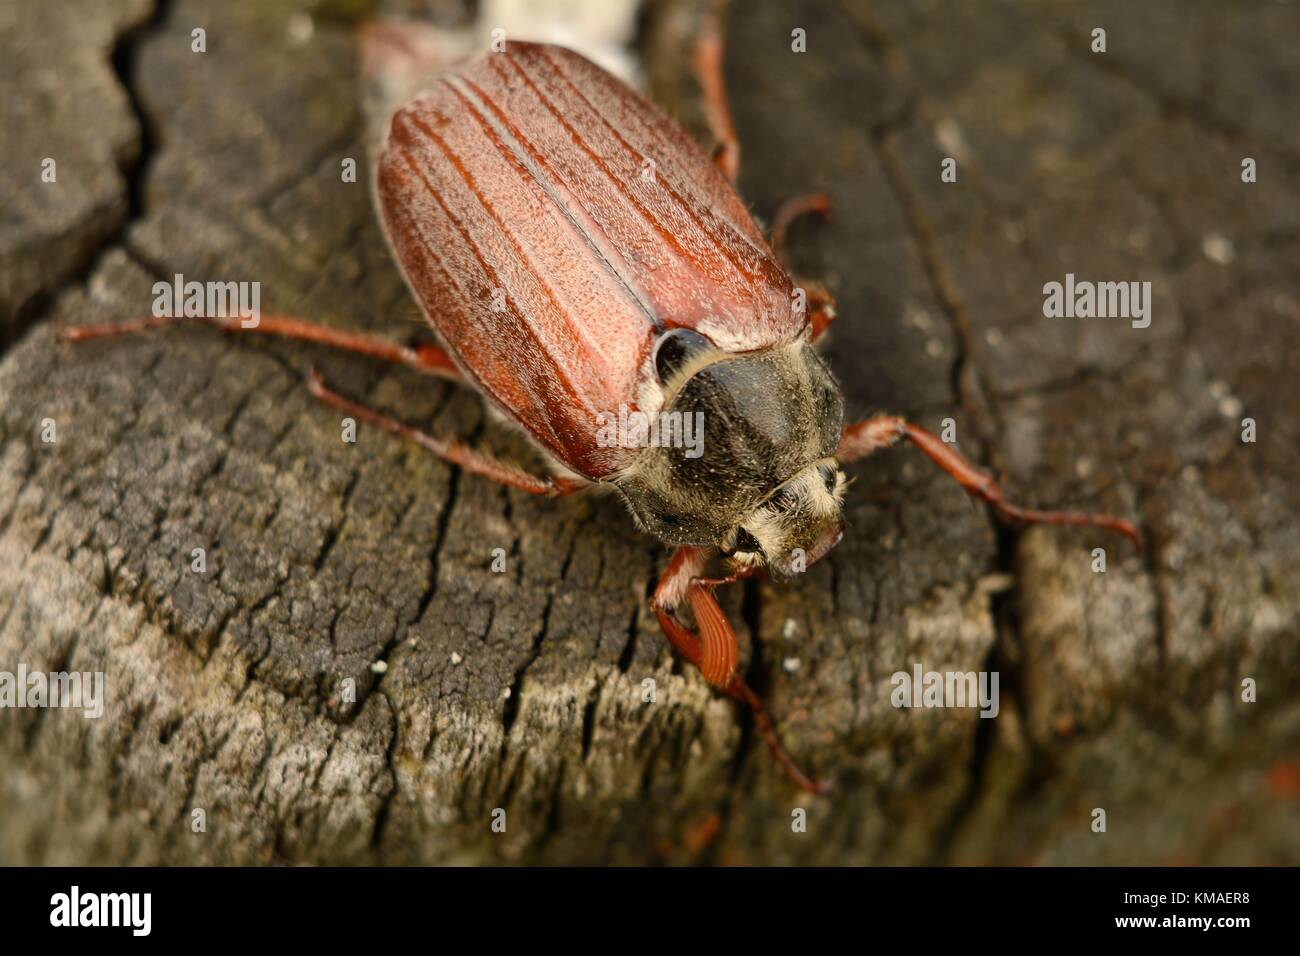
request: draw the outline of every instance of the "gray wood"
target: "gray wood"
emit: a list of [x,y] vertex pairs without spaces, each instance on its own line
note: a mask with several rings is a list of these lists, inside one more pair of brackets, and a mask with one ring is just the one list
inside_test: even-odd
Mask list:
[[[344,444],[337,415],[306,395],[301,373],[315,361],[336,386],[435,432],[469,437],[506,457],[530,457],[463,389],[357,359],[194,329],[70,348],[53,339],[59,325],[141,315],[159,275],[261,280],[264,308],[403,337],[419,331],[369,208],[350,3],[328,4],[309,43],[295,44],[280,4],[177,2],[151,18],[145,3],[64,3],[52,28],[50,4],[0,7],[3,197],[0,320],[25,334],[0,359],[0,669],[106,671],[109,703],[100,721],[57,710],[0,711],[0,863],[409,862],[1300,863],[1297,472],[1300,335],[1297,10],[1280,5],[1154,4],[745,4],[733,17],[728,72],[744,147],[741,191],[765,217],[793,192],[828,190],[835,216],[794,230],[795,267],[833,289],[842,313],[828,348],[855,415],[888,408],[933,427],[952,416],[964,451],[994,466],[1025,503],[1104,509],[1138,517],[1152,545],[1144,555],[1101,533],[1002,529],[914,451],[899,448],[855,467],[845,543],[793,587],[757,584],[727,598],[748,662],[793,752],[837,789],[816,799],[792,791],[739,710],[674,661],[644,601],[665,556],[608,497],[542,502],[471,477],[368,427]],[[1153,325],[1043,318],[1041,285],[1070,271],[1082,278],[1153,281]],[[889,676],[920,661],[927,670],[998,670],[1002,712],[894,709]],[[691,5],[659,3],[644,38],[657,96],[699,120],[682,68]],[[39,157],[59,157],[58,189],[39,184]],[[340,182],[341,160],[363,161],[359,185]],[[1094,25],[1107,27],[1109,53],[1088,51]],[[193,26],[208,29],[208,54],[188,50]],[[939,161],[958,158],[958,183],[940,183]],[[1240,182],[1241,157],[1258,160],[1259,183]],[[194,547],[207,549],[207,574],[188,571]],[[808,53],[790,52],[792,28],[807,30]],[[1257,420],[1258,442],[1239,440],[1244,416]],[[1240,701],[1244,677],[1258,681],[1258,703]],[[1108,572],[1091,572],[1092,548],[1106,548]],[[1094,807],[1107,810],[1107,833],[1090,831]],[[491,832],[493,808],[507,810],[506,833]],[[807,833],[791,832],[796,807],[807,809]],[[40,441],[44,418],[57,422],[57,442]]]

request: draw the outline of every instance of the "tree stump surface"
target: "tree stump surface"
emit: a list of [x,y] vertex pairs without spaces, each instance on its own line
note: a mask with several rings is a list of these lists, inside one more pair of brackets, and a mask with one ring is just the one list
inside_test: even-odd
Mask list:
[[[173,276],[261,281],[262,308],[407,338],[421,331],[371,211],[353,28],[367,4],[166,3],[85,1],[0,7],[3,181],[0,185],[0,320],[10,341],[0,360],[0,670],[105,672],[104,717],[48,708],[0,711],[0,863],[1300,863],[1300,482],[1300,126],[1300,8],[1278,4],[1152,3],[917,5],[907,1],[743,5],[731,15],[727,71],[743,146],[740,190],[761,218],[794,193],[827,191],[834,216],[794,228],[791,253],[799,276],[826,283],[840,303],[827,351],[854,417],[889,409],[935,429],[951,417],[962,450],[998,471],[1015,500],[1131,515],[1149,540],[1145,553],[1098,531],[1002,528],[914,450],[900,447],[853,466],[844,543],[791,587],[758,582],[725,596],[752,683],[762,691],[792,753],[836,790],[818,798],[791,789],[742,711],[673,659],[645,600],[666,555],[609,496],[543,501],[484,482],[364,424],[354,445],[341,440],[340,417],[305,392],[303,370],[315,362],[336,387],[422,426],[527,462],[533,454],[465,389],[356,358],[196,328],[70,347],[54,339],[59,326],[146,314],[154,281]],[[1152,323],[1043,317],[1043,285],[1070,272],[1083,280],[1152,282]],[[699,113],[684,70],[689,3],[658,3],[641,38],[655,95],[688,118]],[[998,671],[1001,710],[894,708],[891,674],[925,671]],[[362,163],[357,184],[339,176],[346,157]],[[940,182],[943,158],[957,159],[957,182]],[[207,53],[190,52],[194,27],[207,30]],[[1107,29],[1107,53],[1089,49],[1095,26]],[[1244,157],[1257,161],[1258,183],[1241,182]],[[57,160],[57,182],[40,181],[45,157]],[[792,52],[792,29],[806,30],[807,53]]]

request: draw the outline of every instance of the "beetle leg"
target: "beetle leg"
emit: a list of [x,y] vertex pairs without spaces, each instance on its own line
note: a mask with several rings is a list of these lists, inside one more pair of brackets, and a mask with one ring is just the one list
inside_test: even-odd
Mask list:
[[420,445],[446,461],[453,463],[468,471],[529,493],[551,497],[563,496],[587,487],[591,483],[584,480],[564,477],[540,477],[529,474],[476,451],[461,443],[437,438],[411,426],[361,405],[329,389],[313,366],[308,373],[308,388],[316,398],[357,418]]
[[[769,236],[769,242],[775,255],[789,269],[785,246],[789,227],[797,219],[808,214],[828,215],[831,208],[829,197],[824,192],[791,198],[782,203],[773,218]],[[820,283],[795,279],[796,284],[805,290],[813,341],[817,341],[835,319],[836,315],[834,298]]]
[[[763,702],[736,671],[739,654],[735,634],[714,596],[712,584],[698,577],[705,565],[706,550],[684,546],[675,552],[657,586],[652,601],[656,615],[666,635],[683,659],[699,668],[705,679],[728,695],[746,704],[752,712],[755,726],[775,758],[796,785],[809,792],[822,793],[827,789],[804,774],[783,746],[768,717]],[[675,617],[675,609],[684,601],[689,601],[696,618],[699,635],[694,634]]]
[[836,319],[837,314],[833,297],[819,285],[813,284],[807,289],[812,341],[817,342]]
[[716,141],[713,157],[715,163],[726,178],[734,184],[738,175],[740,156],[740,145],[734,125],[727,92],[724,71],[726,0],[711,0],[704,13],[694,54],[694,68],[703,93],[706,118]]
[[1127,536],[1140,550],[1142,546],[1140,534],[1130,522],[1110,515],[1047,511],[1022,508],[1007,501],[1004,493],[993,478],[929,431],[896,416],[878,416],[847,427],[843,430],[837,456],[841,462],[848,462],[906,438],[941,468],[954,478],[969,494],[989,504],[1003,517],[1023,522],[1052,525],[1093,526],[1099,527]]
[[739,649],[735,634],[713,594],[712,589],[694,582],[687,595],[697,624],[701,649],[700,669],[702,674],[710,684],[723,689],[728,688],[736,677],[736,669],[739,662]]
[[831,205],[829,197],[823,193],[813,193],[788,199],[782,203],[773,217],[769,235],[769,243],[774,253],[785,263],[785,244],[789,229],[794,221],[806,215],[817,215],[823,217],[830,215]]
[[334,328],[285,315],[262,315],[256,325],[246,326],[234,318],[198,316],[172,316],[150,317],[119,323],[70,327],[59,332],[65,341],[80,342],[92,339],[118,336],[162,328],[187,321],[201,321],[230,333],[258,333],[320,344],[404,365],[422,372],[456,380],[462,378],[446,350],[434,345],[403,346],[379,337]]
[[696,578],[694,583],[711,588],[715,588],[732,584],[760,573],[763,569],[757,565],[748,565],[719,578]]
[[744,703],[750,708],[755,725],[773,756],[785,771],[790,780],[799,788],[812,794],[825,794],[831,790],[830,784],[816,781],[805,774],[784,747],[771,723],[761,699],[740,677],[735,677],[726,691],[728,695]]
[[[403,346],[378,337],[333,328],[282,315],[264,315],[256,326],[245,327],[233,319],[177,316],[150,317],[122,323],[72,327],[61,331],[60,336],[67,341],[78,342],[162,328],[191,319],[207,322],[227,332],[255,332],[320,344],[404,365],[422,372],[464,382],[449,353],[435,345]],[[313,367],[308,374],[309,390],[318,398],[388,431],[413,441],[469,471],[530,493],[554,497],[569,494],[587,486],[590,482],[564,477],[543,478],[527,474],[458,443],[438,439],[403,423],[352,402],[326,387]]]
[[[712,594],[712,585],[698,577],[706,564],[707,552],[702,548],[684,547],[674,553],[654,593],[653,605],[661,626],[673,645],[687,662],[696,665],[709,683],[725,691],[734,677],[739,654],[735,635]],[[696,615],[699,634],[693,633],[676,618],[674,611],[684,603],[689,603]]]
[[682,547],[675,551],[657,585],[652,600],[652,604],[663,631],[678,652],[688,663],[698,666],[702,653],[698,639],[675,618],[674,611],[686,598],[692,582],[705,567],[705,550],[692,547]]

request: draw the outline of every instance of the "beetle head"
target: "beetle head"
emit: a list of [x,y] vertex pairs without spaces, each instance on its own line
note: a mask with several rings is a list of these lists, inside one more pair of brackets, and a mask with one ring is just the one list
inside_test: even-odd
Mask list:
[[766,564],[778,577],[796,573],[826,552],[838,541],[843,480],[834,458],[842,423],[842,398],[835,380],[805,338],[745,354],[718,349],[699,333],[678,329],[663,335],[654,355],[664,394],[662,411],[674,421],[698,422],[703,438],[690,451],[662,445],[646,448],[616,482],[640,526],[670,545],[716,546],[730,555],[734,566]]
[[774,578],[787,579],[803,571],[837,544],[843,534],[842,503],[846,481],[834,458],[828,458],[807,467],[779,486],[773,494],[746,515],[741,523],[724,535],[719,545],[733,571],[764,564]]

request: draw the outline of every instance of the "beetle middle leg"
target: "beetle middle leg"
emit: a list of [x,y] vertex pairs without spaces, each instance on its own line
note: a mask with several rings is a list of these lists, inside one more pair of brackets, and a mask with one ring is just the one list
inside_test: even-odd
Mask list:
[[[759,697],[736,671],[739,655],[735,633],[713,594],[713,588],[720,583],[731,583],[744,574],[717,581],[699,578],[707,559],[707,550],[684,546],[675,552],[655,590],[652,604],[663,631],[682,658],[698,667],[707,682],[750,707],[757,729],[775,758],[795,784],[808,792],[823,793],[827,788],[808,777],[798,766],[782,744]],[[676,618],[675,611],[684,601],[690,604],[696,620],[698,635],[687,628]]]
[[124,322],[70,327],[59,332],[60,338],[70,342],[82,342],[99,338],[115,337],[160,329],[190,321],[207,323],[225,332],[261,334],[314,343],[403,365],[422,372],[460,381],[461,376],[450,356],[445,350],[435,345],[406,346],[376,336],[339,329],[286,315],[268,314],[260,317],[257,325],[245,326],[236,318],[197,316],[153,316]]
[[308,373],[308,388],[316,398],[361,420],[420,445],[444,460],[457,465],[470,472],[530,493],[550,497],[557,497],[573,493],[589,486],[586,480],[560,476],[542,477],[527,473],[474,450],[461,443],[438,438],[351,400],[329,388],[313,367]]
[[848,462],[894,444],[904,437],[951,476],[971,495],[989,504],[1003,517],[1020,522],[1052,525],[1095,526],[1127,536],[1140,550],[1142,546],[1140,534],[1130,522],[1110,515],[1047,511],[1023,508],[1009,502],[993,477],[976,466],[934,434],[898,416],[878,416],[844,428],[837,455],[840,462]]

